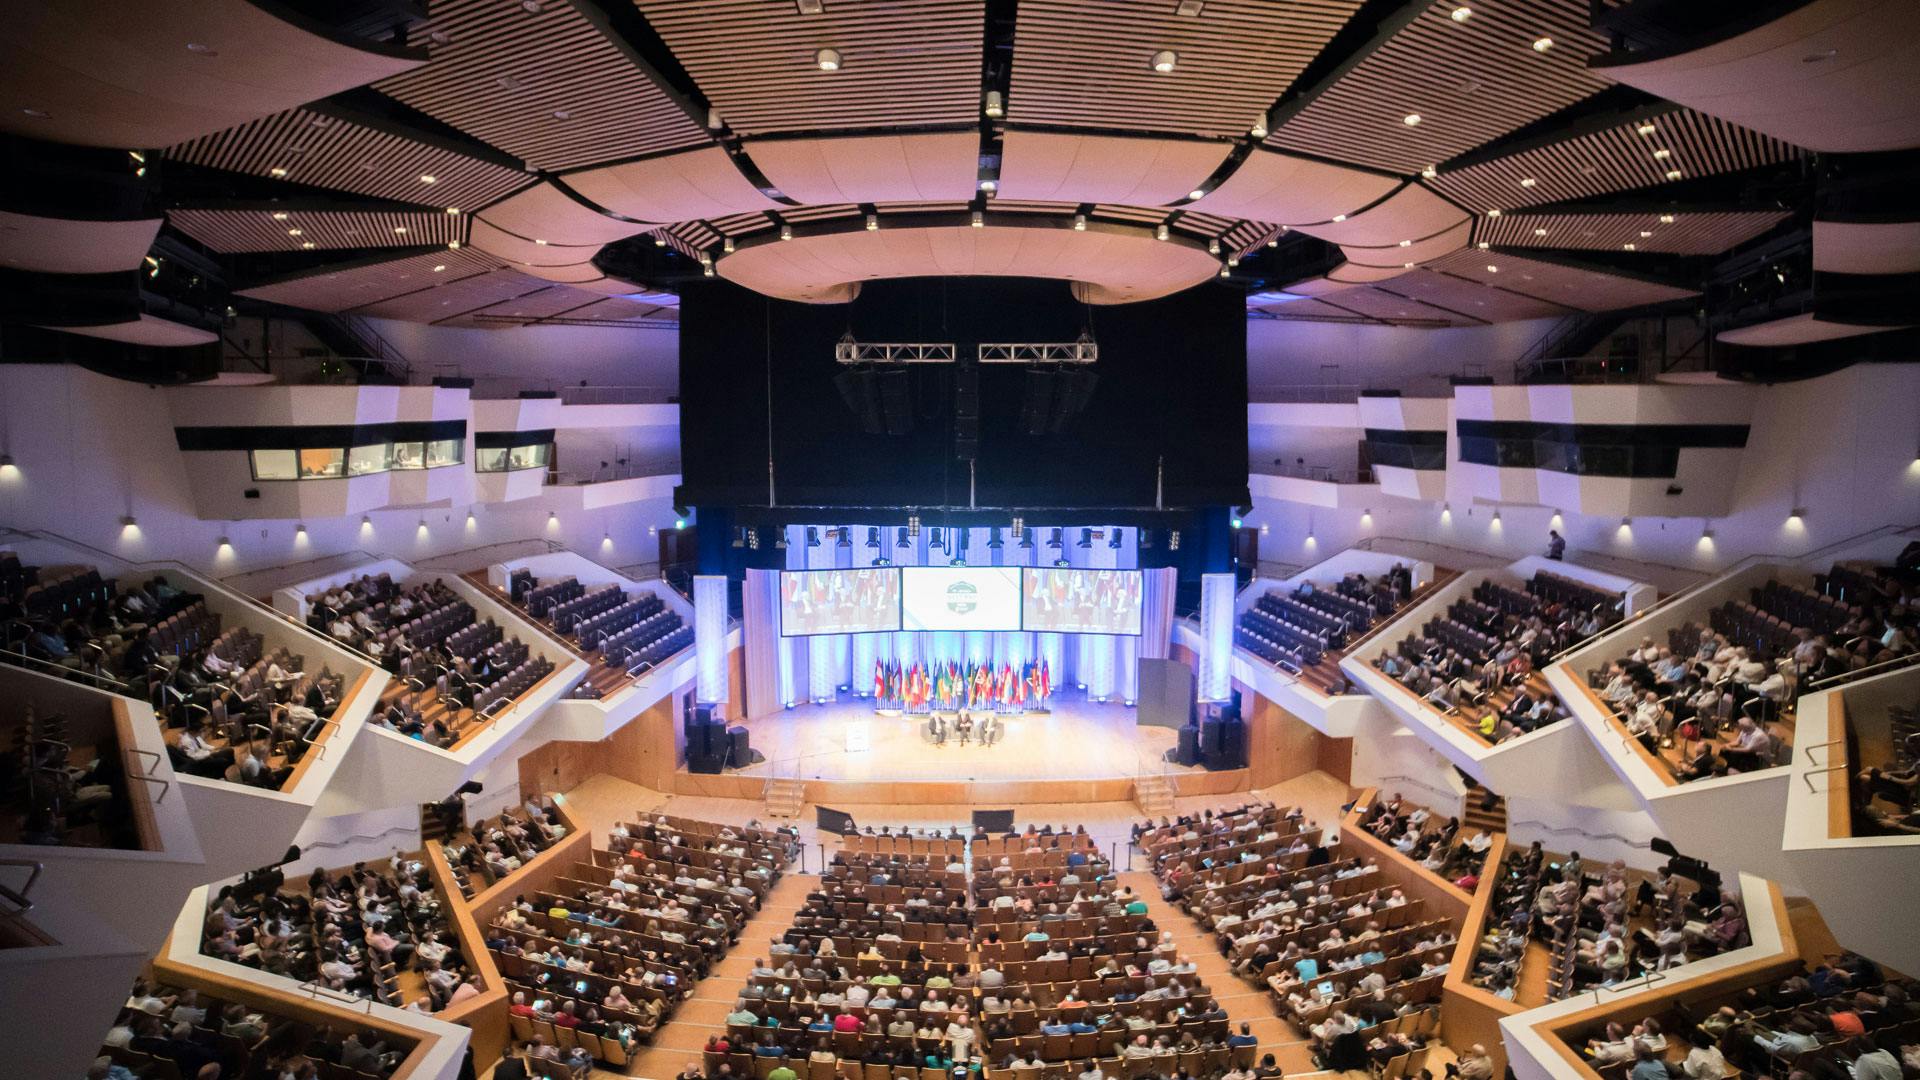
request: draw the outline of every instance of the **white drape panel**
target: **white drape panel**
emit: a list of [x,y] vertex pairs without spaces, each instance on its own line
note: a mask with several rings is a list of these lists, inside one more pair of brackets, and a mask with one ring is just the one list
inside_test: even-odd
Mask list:
[[777,571],[748,569],[743,582],[743,646],[745,650],[746,714],[750,719],[764,716],[780,710],[789,698],[782,686],[781,671],[786,663],[786,649],[778,634],[779,584]]

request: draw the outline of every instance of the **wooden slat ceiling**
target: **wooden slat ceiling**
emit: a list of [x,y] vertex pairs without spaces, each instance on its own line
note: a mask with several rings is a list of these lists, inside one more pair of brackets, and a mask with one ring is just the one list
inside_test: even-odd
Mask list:
[[1690,255],[1711,255],[1723,253],[1769,230],[1791,215],[1785,211],[1666,212],[1652,210],[1616,213],[1511,213],[1478,222],[1474,239],[1494,246],[1642,252]]
[[1642,114],[1607,128],[1508,154],[1462,168],[1441,170],[1430,185],[1477,212],[1545,204],[1662,185],[1673,181],[1734,172],[1783,162],[1802,156],[1797,147],[1691,110],[1675,108],[1656,115]]
[[[1608,87],[1608,81],[1586,70],[1584,59],[1605,48],[1607,41],[1587,28],[1588,0],[1534,0],[1471,4],[1472,16],[1462,23],[1449,17],[1458,3],[1439,0],[1289,117],[1268,138],[1270,145],[1409,175],[1477,148]],[[1532,46],[1543,37],[1555,43],[1543,53]],[[1421,117],[1417,126],[1403,122],[1412,113]]]
[[566,0],[430,0],[428,22],[419,30],[428,42],[430,62],[419,70],[379,82],[376,88],[544,171],[574,168],[707,143],[707,132],[644,74],[631,57]]
[[[981,0],[826,0],[822,13],[802,16],[793,0],[633,0],[733,131],[748,136],[779,132],[847,130],[895,125],[971,124],[979,117],[985,3]],[[840,70],[820,71],[815,54],[826,47],[842,54]]]
[[[1021,0],[1007,107],[1009,122],[1242,137],[1358,10],[1360,0],[1206,0],[1198,16],[1178,16],[1174,0]],[[1173,50],[1179,59],[1170,74],[1152,70],[1151,57],[1160,50]]]
[[457,250],[440,250],[325,266],[241,290],[238,294],[311,310],[331,312],[344,311],[398,297],[450,281],[487,274],[503,266],[498,259],[464,248]]
[[444,244],[464,238],[465,216],[432,211],[387,211],[187,208],[169,211],[168,222],[214,251],[223,253],[409,247]]
[[326,111],[300,107],[167,148],[167,156],[199,165],[421,205],[470,209],[486,204],[533,181],[520,169]]

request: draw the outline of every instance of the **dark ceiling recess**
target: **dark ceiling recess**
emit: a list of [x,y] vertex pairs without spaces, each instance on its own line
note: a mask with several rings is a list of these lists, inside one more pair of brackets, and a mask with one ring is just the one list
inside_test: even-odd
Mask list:
[[1615,51],[1660,55],[1691,51],[1766,24],[1806,4],[1808,0],[1625,0],[1617,4],[1594,4],[1593,28],[1611,38]]

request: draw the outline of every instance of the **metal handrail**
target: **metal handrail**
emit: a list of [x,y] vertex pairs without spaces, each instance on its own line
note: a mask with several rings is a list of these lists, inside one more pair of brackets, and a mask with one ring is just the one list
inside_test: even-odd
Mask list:
[[1846,683],[1920,663],[1920,652],[1915,652],[1822,679],[1809,682],[1803,693],[1816,692]]
[[1647,989],[1658,982],[1667,980],[1668,976],[1663,971],[1648,971],[1642,979],[1635,982],[1611,985],[1596,985],[1592,990],[1595,1005],[1600,1003],[1602,990],[1622,994],[1636,990]]
[[1812,783],[1812,778],[1817,775],[1829,775],[1835,771],[1850,768],[1847,762],[1832,762],[1827,765],[1801,773],[1801,777],[1807,788],[1809,794],[1818,794]]
[[132,697],[130,684],[110,677],[46,661],[24,653],[24,641],[20,652],[9,650],[0,653],[12,662],[16,659],[27,665],[46,669],[45,673],[63,678],[76,678],[92,680],[106,685],[93,687]]
[[339,1003],[354,1006],[365,1005],[367,1014],[371,1017],[374,1001],[370,998],[362,998],[352,995],[344,994],[322,986],[315,982],[306,982],[298,985],[298,989],[305,991],[316,1000],[324,998]]
[[1804,745],[1796,748],[1806,755],[1808,764],[1818,766],[1822,763],[1812,757],[1813,751],[1844,744],[1845,738],[1829,740],[1821,743]]
[[139,772],[129,771],[127,775],[129,780],[138,780],[161,785],[161,791],[154,801],[155,807],[163,804],[166,796],[172,787],[170,782],[162,778]]
[[0,867],[30,867],[31,871],[26,883],[18,888],[0,884],[0,900],[4,900],[14,905],[14,910],[8,914],[19,916],[31,911],[34,905],[29,897],[44,869],[44,863],[25,859],[0,859]]

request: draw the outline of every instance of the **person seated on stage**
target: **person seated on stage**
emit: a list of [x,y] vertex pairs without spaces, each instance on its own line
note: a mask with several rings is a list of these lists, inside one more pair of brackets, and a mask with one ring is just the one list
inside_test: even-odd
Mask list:
[[961,709],[954,724],[954,729],[958,736],[959,744],[963,746],[968,745],[973,725],[970,713]]
[[979,736],[981,746],[990,746],[999,740],[1003,731],[1002,723],[997,715],[990,713],[981,721]]
[[940,713],[936,712],[931,715],[929,723],[929,733],[935,745],[944,745],[948,732],[948,726],[944,717]]

